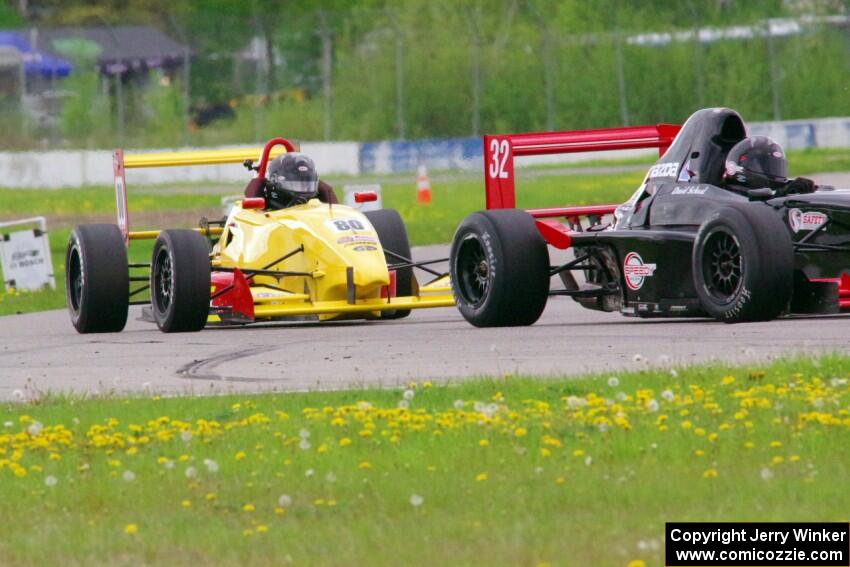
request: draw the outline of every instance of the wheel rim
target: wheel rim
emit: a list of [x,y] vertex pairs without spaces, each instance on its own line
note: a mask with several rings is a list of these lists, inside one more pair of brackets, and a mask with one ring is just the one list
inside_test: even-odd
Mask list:
[[458,250],[455,267],[458,277],[457,288],[464,301],[477,307],[485,300],[491,284],[491,268],[483,244],[476,235],[468,235],[462,242]]
[[154,275],[153,290],[155,297],[154,303],[157,309],[161,313],[165,313],[169,308],[172,302],[173,282],[173,268],[171,258],[167,250],[163,249],[158,253],[154,267]]
[[74,313],[79,313],[82,300],[83,289],[84,281],[82,268],[82,264],[78,248],[75,245],[71,250],[68,262],[68,279],[69,283],[68,294],[70,306]]
[[739,241],[734,235],[724,230],[718,230],[709,235],[705,242],[702,262],[703,278],[706,289],[711,296],[720,302],[727,303],[733,301],[741,287],[743,279],[744,262]]

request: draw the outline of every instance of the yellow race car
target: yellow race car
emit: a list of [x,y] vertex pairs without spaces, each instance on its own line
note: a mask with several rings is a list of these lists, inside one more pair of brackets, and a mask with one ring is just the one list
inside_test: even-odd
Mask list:
[[[262,197],[244,198],[223,221],[203,222],[201,228],[137,232],[128,231],[124,168],[182,164],[229,163],[240,157],[240,151],[224,155],[207,152],[199,158],[196,152],[126,156],[119,150],[114,153],[118,224],[80,225],[72,231],[66,251],[66,291],[71,322],[79,333],[114,332],[124,330],[130,305],[144,305],[162,332],[197,332],[209,324],[236,324],[309,318],[323,320],[347,318],[390,319],[405,317],[412,309],[454,306],[448,276],[428,267],[441,260],[413,262],[404,224],[397,212],[388,208],[362,213],[357,208],[314,200],[279,210],[268,209]],[[128,263],[127,243],[139,239],[155,239],[150,264]],[[293,145],[280,137],[267,142],[261,154],[255,180],[263,181],[272,152],[293,151]],[[434,280],[419,286],[413,268],[419,268],[435,275]],[[358,193],[354,198],[359,204],[375,199],[374,193]],[[150,300],[133,300],[149,290]]]

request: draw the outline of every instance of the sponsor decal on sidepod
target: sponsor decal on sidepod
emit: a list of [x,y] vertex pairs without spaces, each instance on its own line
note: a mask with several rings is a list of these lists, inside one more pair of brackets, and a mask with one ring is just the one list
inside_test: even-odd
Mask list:
[[790,228],[795,232],[803,230],[810,231],[816,229],[827,221],[827,216],[823,213],[814,211],[804,212],[796,208],[790,209],[788,215]]
[[624,278],[627,285],[631,290],[636,291],[640,289],[647,277],[652,277],[656,269],[656,264],[646,264],[638,253],[634,252],[629,252],[624,259]]

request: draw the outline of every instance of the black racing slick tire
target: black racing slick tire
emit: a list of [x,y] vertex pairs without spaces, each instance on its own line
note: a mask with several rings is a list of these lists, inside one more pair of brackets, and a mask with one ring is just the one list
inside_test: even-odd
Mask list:
[[152,313],[159,329],[164,332],[197,332],[205,327],[209,313],[211,272],[207,240],[199,233],[189,230],[166,230],[159,235],[154,245],[151,263],[150,283]]
[[65,281],[67,304],[72,323],[80,334],[121,332],[124,328],[128,317],[129,301],[129,276],[127,252],[121,232],[116,225],[104,224],[94,224],[76,226],[70,234],[65,256],[66,276]]
[[[385,254],[385,258],[388,265],[392,264],[407,263],[411,258],[411,250],[405,225],[399,213],[393,209],[382,209],[363,213],[374,227]],[[396,270],[396,295],[400,297],[412,296],[414,287],[414,276],[412,267],[407,267]],[[380,319],[399,319],[409,316],[412,310],[388,310],[380,312]]]
[[479,211],[466,217],[457,230],[453,240],[450,255],[451,283],[457,306],[465,319],[477,327],[519,326],[530,325],[537,321],[546,306],[549,289],[549,258],[547,244],[540,234],[532,217],[526,212],[515,209]]
[[701,226],[696,237],[692,258],[692,269],[696,291],[702,306],[709,316],[728,323],[763,321],[774,319],[787,309],[792,297],[794,260],[793,245],[787,228],[778,214],[765,204],[754,204],[747,206],[722,208],[713,213]]

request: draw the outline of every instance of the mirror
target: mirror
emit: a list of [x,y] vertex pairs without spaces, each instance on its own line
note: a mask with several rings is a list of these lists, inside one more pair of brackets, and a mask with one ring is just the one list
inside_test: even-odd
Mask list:
[[372,202],[377,201],[378,197],[377,193],[374,191],[366,191],[364,192],[358,192],[354,194],[354,199],[356,203],[361,203]]

